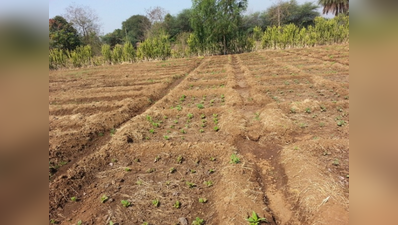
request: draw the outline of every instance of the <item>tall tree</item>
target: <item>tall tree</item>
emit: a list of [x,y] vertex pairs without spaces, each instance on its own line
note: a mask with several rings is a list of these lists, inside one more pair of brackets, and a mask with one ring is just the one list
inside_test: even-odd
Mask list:
[[202,50],[208,45],[213,45],[221,43],[223,53],[226,54],[230,48],[233,40],[237,38],[240,34],[239,28],[242,22],[242,12],[246,10],[248,2],[247,0],[192,0],[192,11],[191,24],[198,41]]
[[145,16],[141,15],[134,15],[122,22],[122,30],[123,36],[125,40],[130,42],[135,46],[137,42],[141,42],[145,40],[145,36],[147,31],[151,28],[151,23],[149,19]]
[[292,23],[300,27],[306,27],[314,24],[314,19],[319,16],[319,12],[317,12],[318,6],[313,3],[309,2],[299,5],[296,0],[289,0],[291,1],[281,2],[267,9],[266,14],[269,21],[271,25],[278,25],[278,26]]
[[113,47],[117,44],[122,44],[124,42],[125,38],[121,29],[116,29],[111,33],[109,33],[101,37],[102,41],[107,44]]
[[66,19],[60,16],[55,16],[54,18],[50,19],[49,20],[49,38],[50,42],[49,44],[50,48],[57,48],[66,50],[73,50],[78,46],[80,45],[80,40],[77,32],[75,28],[71,24],[66,21]]
[[96,39],[92,36],[98,36],[100,32],[99,18],[95,12],[87,6],[83,6],[71,5],[66,8],[66,12],[64,16],[69,22],[71,22],[82,38],[82,42],[85,44],[90,44],[92,45],[97,43],[92,43]]
[[323,14],[332,13],[336,16],[341,13],[342,14],[349,14],[349,0],[319,0],[318,3],[324,7],[323,10]]

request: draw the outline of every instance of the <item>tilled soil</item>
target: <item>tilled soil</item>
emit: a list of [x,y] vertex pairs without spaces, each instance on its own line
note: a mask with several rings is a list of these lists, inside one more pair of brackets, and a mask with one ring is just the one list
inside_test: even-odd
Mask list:
[[196,220],[202,220],[207,224],[249,224],[246,220],[254,212],[271,224],[348,224],[349,204],[349,82],[348,45],[334,45],[303,49],[293,49],[282,51],[268,51],[233,55],[173,60],[50,72],[49,94],[49,223],[68,224],[111,224],[181,224],[186,219],[189,225]]

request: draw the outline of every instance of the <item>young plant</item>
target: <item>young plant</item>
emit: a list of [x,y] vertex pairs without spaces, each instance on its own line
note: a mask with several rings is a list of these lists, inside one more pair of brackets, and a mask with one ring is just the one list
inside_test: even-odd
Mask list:
[[208,173],[209,171],[209,174],[216,172],[215,171],[214,169],[209,169]]
[[155,133],[155,130],[154,129],[150,129],[149,132],[153,134]]
[[240,159],[238,158],[236,154],[233,154],[229,157],[231,158],[231,162],[229,163],[233,163],[236,164],[240,162]]
[[197,104],[197,106],[199,109],[203,109],[204,108],[203,104]]
[[199,198],[199,202],[202,203],[207,203],[208,200],[205,198]]
[[259,116],[261,115],[257,112],[256,114],[255,112],[255,120],[260,120]]
[[210,161],[216,161],[216,158],[212,157],[210,157]]
[[156,156],[154,162],[157,162],[162,158],[159,156],[160,155]]
[[203,225],[204,224],[204,220],[199,218],[200,217],[196,217],[195,221],[192,222],[192,225]]
[[104,195],[103,196],[102,195],[100,199],[102,203],[106,202],[108,200],[108,196]]
[[74,202],[78,201],[77,200],[77,197],[73,196],[72,198],[71,196],[71,201]]
[[190,189],[191,188],[196,187],[196,184],[192,183],[187,181],[186,183]]
[[146,172],[148,173],[152,173],[156,170],[153,168],[148,169]]
[[121,200],[121,204],[125,207],[126,207],[126,208],[130,206],[132,204],[127,200]]
[[191,168],[190,172],[192,173],[196,173],[196,170],[192,170]]
[[137,180],[139,181],[136,181],[137,186],[138,185],[142,185],[143,181],[141,180]]
[[126,172],[130,172],[131,170],[131,168],[127,167],[124,169]]
[[181,105],[177,105],[175,108],[179,111],[183,110],[182,109]]
[[186,116],[190,119],[194,118],[193,117],[193,114],[190,113]]
[[202,184],[204,184],[208,187],[209,187],[213,186],[213,182],[211,181],[206,181]]
[[305,111],[306,113],[310,114],[311,113],[311,109],[310,108],[306,108]]
[[202,129],[199,130],[201,134],[202,133],[205,131]]
[[170,138],[170,137],[165,135],[164,138],[165,140],[169,140]]
[[180,132],[184,134],[187,132],[183,129],[181,129]]
[[201,119],[205,119],[207,117],[203,114],[201,114]]
[[181,207],[181,203],[178,201],[177,200],[173,206],[175,208],[179,209]]
[[217,126],[216,125],[213,129],[215,130],[213,131],[217,131],[215,132],[219,131],[219,127]]
[[80,219],[77,223],[77,225],[82,225],[82,221]]
[[156,207],[160,206],[158,205],[160,204],[158,199],[154,199],[156,200],[152,200],[152,204]]
[[173,167],[172,168],[171,167],[169,171],[171,172],[169,173],[173,173],[177,170]]
[[178,164],[182,164],[183,158],[181,155],[177,157],[177,162]]
[[257,214],[257,212],[256,214],[253,210],[252,215],[252,216],[247,219],[246,219],[249,223],[251,225],[257,225],[262,222],[268,223],[267,222],[266,218],[259,218]]

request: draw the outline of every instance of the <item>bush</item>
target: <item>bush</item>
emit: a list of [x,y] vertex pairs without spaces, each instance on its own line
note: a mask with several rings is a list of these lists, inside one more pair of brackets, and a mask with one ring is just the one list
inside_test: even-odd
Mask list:
[[110,45],[106,44],[104,44],[103,46],[102,44],[101,51],[102,55],[106,63],[107,61],[110,64],[112,61],[112,56],[111,49]]

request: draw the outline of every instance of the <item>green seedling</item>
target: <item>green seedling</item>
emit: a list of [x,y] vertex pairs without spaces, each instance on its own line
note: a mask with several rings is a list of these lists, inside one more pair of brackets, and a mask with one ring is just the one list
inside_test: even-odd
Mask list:
[[204,184],[208,187],[209,187],[213,186],[213,182],[211,181],[206,181],[202,184]]
[[197,106],[199,109],[203,109],[204,108],[203,104],[197,104]]
[[190,189],[191,188],[196,187],[196,184],[190,182],[186,182],[186,183]]
[[340,164],[338,159],[335,159],[332,164],[335,166],[339,166]]
[[305,111],[305,112],[309,114],[310,112],[311,114],[311,109],[310,108],[306,108]]
[[236,154],[233,154],[229,157],[231,158],[231,162],[229,163],[233,163],[236,164],[240,162],[240,159],[238,158]]
[[137,158],[133,160],[136,162],[140,162],[140,160],[141,159]]
[[213,129],[215,130],[213,131],[217,131],[215,132],[219,131],[219,127],[217,126],[216,125]]
[[344,126],[346,122],[343,120],[339,120],[338,122],[337,120],[337,125],[340,126]]
[[77,223],[77,225],[82,225],[82,221],[80,219]]
[[204,123],[202,124],[201,125],[202,128],[206,127],[206,124]]
[[196,170],[192,170],[191,168],[190,172],[192,173],[196,173]]
[[121,200],[121,204],[125,207],[126,207],[126,208],[130,206],[132,204],[127,200]]
[[203,225],[204,224],[204,220],[199,218],[200,217],[196,217],[195,221],[192,222],[192,225]]
[[177,170],[173,167],[172,168],[171,167],[169,171],[171,172],[169,173],[173,173]]
[[324,106],[320,106],[321,110],[321,112],[325,112],[326,111],[326,107]]
[[296,109],[292,108],[290,110],[291,113],[296,113]]
[[136,181],[137,186],[138,185],[142,185],[143,181],[141,180],[137,180],[139,181]]
[[148,169],[146,172],[149,173],[154,173],[152,172],[157,171],[153,168]]
[[58,224],[58,222],[56,220],[52,219],[50,221],[51,224]]
[[165,119],[168,119],[168,117],[166,116],[162,117]]
[[156,156],[154,162],[157,162],[162,158],[159,156],[160,155]]
[[213,118],[217,118],[218,116],[218,114],[213,114]]
[[177,200],[173,206],[175,208],[179,209],[181,207],[181,203],[178,201]]
[[77,200],[77,197],[73,196],[72,198],[71,196],[71,201],[74,202],[78,201]]
[[156,207],[160,206],[158,205],[160,204],[158,199],[154,199],[156,200],[152,200],[152,204]]
[[216,158],[212,157],[210,157],[210,161],[216,161]]
[[152,120],[151,116],[147,115],[146,117],[149,122],[152,122]]
[[177,105],[175,108],[179,111],[183,110],[182,109],[181,105]]
[[215,170],[213,169],[209,169],[209,171],[208,171],[210,174],[215,172]]
[[174,123],[177,124],[178,124],[178,120],[174,120]]
[[177,157],[177,162],[178,164],[182,164],[183,158],[181,155]]
[[114,225],[113,221],[111,221],[110,220],[109,225]]
[[113,128],[113,129],[110,130],[111,135],[114,135],[116,131],[117,130]]
[[132,171],[131,170],[131,168],[126,167],[124,170],[128,172]]
[[259,116],[261,115],[257,112],[256,114],[255,112],[255,120],[260,120]]
[[262,218],[258,217],[257,212],[256,214],[253,210],[252,216],[247,219],[246,219],[249,223],[251,225],[257,225],[262,222],[268,223],[266,219],[267,218]]
[[169,140],[170,138],[171,137],[164,135],[166,136],[163,136],[165,140]]
[[199,130],[201,134],[202,133],[205,131],[202,129]]
[[104,195],[103,196],[102,195],[100,199],[102,203],[106,202],[108,200],[108,196]]
[[149,132],[153,134],[155,133],[155,130],[154,129],[150,129]]
[[199,198],[199,202],[202,203],[207,203],[208,200],[205,198]]
[[201,114],[201,119],[205,119],[207,117],[203,114]]
[[190,113],[186,116],[190,119],[194,118],[193,117],[193,114]]

